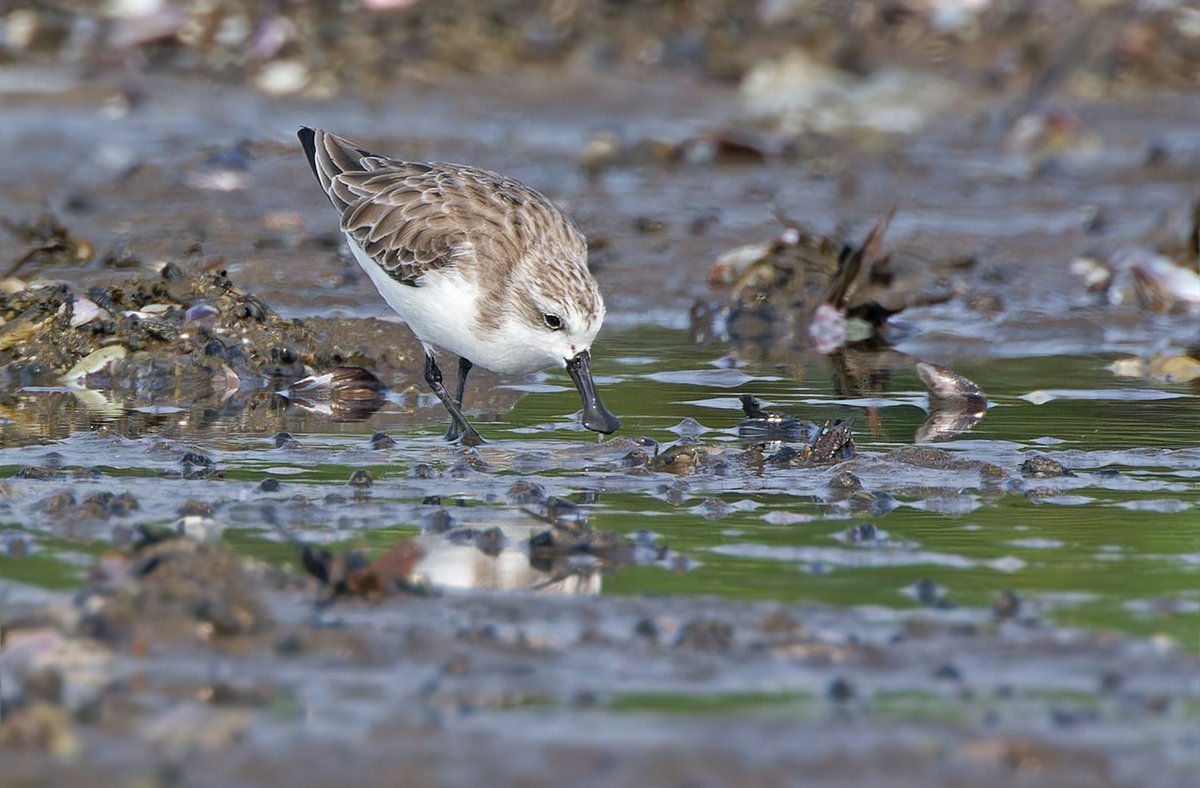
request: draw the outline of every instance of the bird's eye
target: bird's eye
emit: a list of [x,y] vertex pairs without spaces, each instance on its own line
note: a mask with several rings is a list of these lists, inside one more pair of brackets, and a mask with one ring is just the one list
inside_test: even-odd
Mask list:
[[551,331],[558,331],[563,329],[563,319],[557,315],[551,314],[545,314],[543,317],[545,324]]

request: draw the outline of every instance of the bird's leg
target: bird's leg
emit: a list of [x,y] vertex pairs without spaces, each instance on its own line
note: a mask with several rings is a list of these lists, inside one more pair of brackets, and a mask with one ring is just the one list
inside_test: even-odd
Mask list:
[[[459,374],[454,401],[461,411],[464,396],[466,381],[468,375],[473,366],[472,362],[468,359],[464,357],[460,357],[459,362]],[[452,420],[451,426],[449,428],[446,435],[446,440],[452,442],[458,439],[459,432],[457,422]]]
[[452,425],[457,434],[461,434],[461,444],[465,446],[476,446],[483,443],[481,436],[466,420],[459,407],[446,391],[444,387],[442,374],[436,363],[432,354],[427,354],[424,375],[426,382],[449,412],[452,419]]

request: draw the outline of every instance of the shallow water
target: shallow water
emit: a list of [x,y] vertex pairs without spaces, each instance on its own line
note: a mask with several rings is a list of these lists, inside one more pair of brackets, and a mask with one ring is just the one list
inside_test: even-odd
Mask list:
[[[82,554],[98,552],[119,531],[137,523],[171,523],[185,498],[210,505],[212,514],[178,521],[195,533],[221,534],[244,552],[286,563],[297,560],[283,533],[309,541],[384,546],[402,535],[417,534],[446,512],[451,523],[478,529],[500,526],[510,540],[500,559],[490,559],[470,545],[433,550],[426,571],[437,584],[531,587],[549,581],[515,546],[539,521],[507,496],[514,481],[535,480],[551,494],[584,502],[595,527],[666,543],[674,559],[599,574],[583,571],[568,589],[573,593],[660,594],[821,603],[857,608],[988,607],[1001,591],[1014,591],[1029,604],[1024,611],[1063,624],[1190,639],[1200,627],[1200,413],[1195,392],[1186,385],[1156,385],[1113,378],[1105,356],[1058,356],[963,362],[955,368],[988,391],[991,407],[975,429],[937,444],[960,459],[998,465],[1007,476],[993,479],[974,468],[930,469],[884,459],[889,450],[912,443],[928,402],[910,359],[893,352],[877,358],[875,391],[836,391],[831,361],[812,357],[788,366],[730,361],[723,345],[693,346],[684,332],[648,328],[610,334],[596,348],[596,369],[607,403],[625,422],[619,437],[598,441],[573,422],[578,398],[564,374],[541,375],[511,410],[480,422],[489,441],[474,460],[440,441],[442,426],[433,407],[418,422],[399,400],[362,422],[337,425],[282,407],[250,434],[219,415],[198,431],[178,432],[187,411],[159,413],[132,438],[92,431],[36,446],[0,448],[0,477],[11,477],[25,466],[96,468],[97,478],[7,479],[0,505],[6,545],[20,539],[29,557],[0,556],[0,575],[37,586],[64,587],[83,582]],[[742,393],[754,394],[779,410],[813,421],[853,419],[858,456],[848,463],[816,469],[747,468],[736,433]],[[729,465],[685,475],[620,466],[635,437],[650,438],[664,450],[683,436],[719,451]],[[140,508],[103,518],[48,503],[68,491],[79,503],[96,491],[132,492]],[[827,483],[843,469],[855,473],[877,502],[837,500]],[[1049,479],[1022,478],[1021,463],[1034,454],[1053,457],[1076,475]],[[200,451],[223,473],[218,478],[179,479],[184,452]],[[356,495],[345,483],[356,469],[368,469],[375,485]],[[867,522],[879,532],[867,542],[850,541],[849,530]],[[372,450],[367,440],[381,430],[398,442],[392,449]],[[295,435],[299,448],[276,448],[270,436],[282,429]],[[283,483],[274,493],[257,488],[268,477]],[[438,495],[449,508],[424,501]],[[65,396],[26,392],[26,398]]]

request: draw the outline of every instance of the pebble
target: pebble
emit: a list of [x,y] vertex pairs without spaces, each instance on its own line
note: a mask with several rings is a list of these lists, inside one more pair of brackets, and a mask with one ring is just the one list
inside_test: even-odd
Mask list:
[[395,440],[383,432],[376,432],[371,437],[369,442],[372,449],[379,450],[394,448],[398,445]]
[[674,644],[674,648],[690,648],[703,651],[726,652],[733,646],[734,629],[728,622],[717,620],[698,619],[690,621],[684,625]]
[[207,517],[211,517],[213,511],[213,507],[206,503],[197,500],[189,499],[182,504],[178,510],[178,514],[183,517],[192,516]]
[[636,623],[633,630],[634,635],[638,637],[644,638],[652,642],[657,642],[659,635],[659,631],[658,627],[652,619],[647,618],[643,618]]
[[1021,468],[1023,476],[1034,478],[1054,478],[1075,476],[1076,475],[1057,461],[1043,455],[1035,455],[1028,458],[1022,463]]
[[847,531],[847,541],[853,544],[860,544],[873,543],[879,540],[879,532],[876,526],[872,523],[867,522],[856,525],[851,528]]
[[508,541],[499,527],[492,527],[483,531],[476,533],[474,537],[474,543],[477,549],[489,556],[498,556],[503,550]]
[[1004,590],[999,593],[993,603],[992,608],[993,617],[998,621],[1015,619],[1020,614],[1022,606],[1022,600],[1016,593],[1010,590]]
[[295,449],[301,446],[300,442],[287,432],[279,432],[273,437],[273,441],[276,448]]
[[180,460],[181,464],[185,466],[195,466],[205,468],[212,467],[214,464],[212,460],[205,456],[196,452],[188,452]]
[[827,697],[836,704],[845,704],[851,701],[856,697],[857,693],[853,684],[847,680],[841,677],[836,677],[829,685],[826,692]]

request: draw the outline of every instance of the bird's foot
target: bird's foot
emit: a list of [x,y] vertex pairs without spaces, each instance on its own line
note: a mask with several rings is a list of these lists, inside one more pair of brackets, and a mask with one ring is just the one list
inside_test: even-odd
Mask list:
[[460,430],[457,424],[452,423],[445,436],[445,440],[451,443],[458,442],[461,446],[468,447],[474,447],[482,445],[486,442],[476,430],[468,425],[465,430]]
[[475,447],[483,445],[485,441],[477,431],[472,429],[464,433],[459,440],[460,445],[464,447]]

